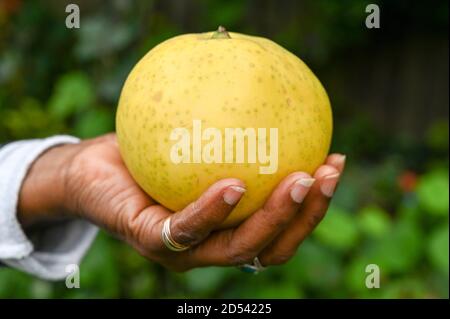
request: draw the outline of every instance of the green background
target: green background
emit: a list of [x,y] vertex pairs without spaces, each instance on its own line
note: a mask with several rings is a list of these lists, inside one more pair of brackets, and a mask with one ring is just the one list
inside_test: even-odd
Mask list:
[[[381,29],[368,29],[364,26],[366,1],[200,1],[69,1],[80,5],[82,28],[69,30],[65,26],[65,1],[38,1],[0,0],[0,142],[65,133],[87,138],[114,130],[115,110],[122,85],[129,71],[142,55],[161,41],[181,33],[211,31],[221,24],[233,31],[268,37],[300,56],[316,73],[328,91],[333,107],[335,126],[332,150],[347,153],[347,168],[327,216],[311,237],[304,242],[293,259],[285,265],[272,268],[256,276],[245,274],[233,268],[204,268],[181,274],[173,273],[141,257],[129,247],[104,233],[100,234],[81,265],[81,289],[66,289],[64,282],[50,283],[11,269],[0,269],[0,297],[50,298],[111,297],[147,298],[186,297],[363,298],[448,298],[449,279],[448,76],[448,2],[377,1],[381,9]],[[365,266],[376,263],[381,268],[381,289],[367,289],[365,285]]]

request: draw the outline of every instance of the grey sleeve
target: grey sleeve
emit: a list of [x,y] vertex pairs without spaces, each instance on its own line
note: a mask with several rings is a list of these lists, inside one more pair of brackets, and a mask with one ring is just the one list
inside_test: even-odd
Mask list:
[[9,143],[0,148],[0,262],[4,264],[18,269],[44,279],[53,280],[60,280],[65,278],[69,271],[65,272],[67,267],[74,264],[78,265],[94,240],[98,231],[97,227],[84,220],[75,219],[54,223],[25,233],[17,219],[16,214],[18,198],[22,182],[30,166],[37,157],[50,147],[62,144],[80,142],[77,138],[69,136],[55,136],[45,139],[27,140]]

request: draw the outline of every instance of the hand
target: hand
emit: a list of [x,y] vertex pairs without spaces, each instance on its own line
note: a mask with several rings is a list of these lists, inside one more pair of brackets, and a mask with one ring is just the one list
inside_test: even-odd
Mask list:
[[[120,156],[115,135],[111,134],[85,141],[79,144],[54,147],[39,157],[32,166],[23,184],[19,201],[19,220],[25,225],[48,219],[53,219],[66,216],[84,218],[89,220],[127,242],[144,256],[173,270],[182,271],[197,267],[213,265],[228,266],[252,262],[257,255],[264,266],[282,264],[294,255],[298,246],[311,232],[324,216],[344,167],[345,157],[338,154],[330,155],[325,164],[320,167],[312,177],[302,172],[292,173],[279,184],[263,207],[248,218],[238,227],[219,231],[214,231],[230,213],[239,200],[245,187],[242,181],[232,178],[220,180],[208,188],[200,198],[175,214],[166,208],[158,204],[142,191],[129,174]],[[160,237],[163,224],[167,216],[171,216],[171,234],[178,243],[192,246],[189,250],[182,252],[172,252],[165,247]]]

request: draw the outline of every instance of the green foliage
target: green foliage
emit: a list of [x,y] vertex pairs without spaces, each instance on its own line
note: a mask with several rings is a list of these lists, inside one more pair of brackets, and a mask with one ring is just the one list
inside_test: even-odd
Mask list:
[[363,208],[360,212],[358,216],[358,220],[359,226],[364,233],[371,237],[380,238],[387,234],[391,227],[391,223],[389,215],[385,211],[378,207],[371,205]]
[[449,233],[448,220],[446,225],[441,228],[435,229],[428,241],[427,253],[431,263],[438,270],[444,274],[448,277],[449,273]]
[[74,49],[75,55],[81,60],[86,60],[99,58],[117,51],[124,48],[132,39],[133,35],[133,31],[131,26],[124,23],[118,23],[101,14],[100,16],[95,16],[84,19],[82,28],[80,28],[79,40]]
[[213,267],[210,267],[201,269],[195,269],[188,272],[186,274],[184,277],[184,283],[192,294],[203,296],[207,296],[214,293],[215,288],[223,284],[230,277],[230,273],[229,269],[225,268]]
[[20,103],[16,109],[13,108],[5,110],[2,117],[3,121],[3,129],[7,130],[11,135],[18,139],[34,137],[44,137],[58,132],[59,131],[64,131],[64,126],[62,123],[53,120],[42,106],[39,101],[30,97],[25,97]]
[[339,287],[342,273],[342,262],[340,256],[329,249],[317,243],[313,240],[309,239],[303,243],[301,249],[285,267],[288,274],[287,278],[288,278],[297,284],[317,292],[320,291],[331,288],[331,289]]
[[11,269],[2,269],[0,272],[0,297],[3,298],[15,297],[18,298],[33,298],[33,292],[32,287],[35,283],[41,281],[34,280],[27,275],[16,271]]
[[114,130],[114,114],[110,110],[104,109],[93,109],[85,112],[78,117],[74,130],[75,134],[81,138],[85,138],[94,137]]
[[328,211],[327,217],[317,228],[314,235],[319,241],[328,246],[343,251],[347,251],[353,247],[354,247],[358,240],[359,234],[355,218],[349,214],[331,205]]
[[444,171],[433,171],[421,177],[419,183],[417,192],[420,203],[423,208],[430,214],[444,216],[448,215],[449,209],[449,185],[448,172]]
[[85,258],[80,266],[80,275],[81,273],[80,281],[84,284],[86,289],[82,289],[82,292],[93,290],[88,288],[90,287],[94,288],[97,292],[90,297],[112,298],[119,297],[119,283],[120,277],[118,269],[118,260],[115,259],[114,250],[113,252],[114,246],[110,244],[107,238],[100,236],[92,248],[92,250]]
[[380,240],[372,243],[365,252],[369,258],[374,261],[372,263],[378,264],[385,274],[389,274],[407,272],[413,269],[423,254],[423,244],[424,238],[419,227],[414,223],[410,221],[403,221],[401,220],[393,227],[391,231]]
[[80,72],[72,72],[62,76],[57,82],[53,93],[50,99],[48,109],[50,115],[55,117],[57,119],[63,120],[76,113],[91,108],[95,98],[93,88],[88,77],[84,74]]

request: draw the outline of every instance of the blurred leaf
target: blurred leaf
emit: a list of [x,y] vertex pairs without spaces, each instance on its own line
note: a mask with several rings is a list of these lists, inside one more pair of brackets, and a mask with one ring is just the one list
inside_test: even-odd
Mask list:
[[366,180],[361,178],[361,168],[354,166],[351,160],[347,164],[346,170],[345,174],[342,175],[342,179],[340,181],[340,185],[344,185],[346,186],[339,187],[334,196],[333,197],[333,205],[344,209],[348,211],[353,211],[359,208],[359,200],[362,195],[367,193],[366,188],[371,183]]
[[367,173],[374,179],[373,192],[376,195],[372,197],[372,201],[376,202],[379,205],[385,207],[391,203],[397,203],[401,201],[403,194],[397,184],[397,177],[403,173],[404,169],[402,159],[397,156],[399,155],[386,155],[383,159],[382,163],[374,168],[374,170]]
[[59,119],[64,119],[81,110],[89,108],[92,104],[94,100],[94,93],[92,85],[88,77],[84,74],[80,72],[73,72],[65,75],[60,78],[57,83],[49,102],[49,113]]
[[0,268],[0,298],[32,298],[33,296],[31,289],[33,284],[33,280],[31,276],[13,269],[7,268]]
[[285,281],[307,286],[314,289],[323,289],[333,287],[337,287],[341,277],[341,262],[338,256],[332,253],[324,247],[318,244],[311,239],[307,239],[300,248],[298,253],[284,266]]
[[80,266],[80,284],[82,289],[73,289],[76,290],[83,290],[89,292],[89,297],[115,298],[119,297],[120,277],[113,251],[114,249],[105,234],[101,233],[97,238],[87,254]]
[[353,260],[346,269],[346,287],[353,293],[349,296],[356,296],[359,298],[424,298],[427,294],[427,288],[423,281],[423,278],[418,279],[417,277],[402,280],[394,281],[385,274],[382,268],[380,270],[380,288],[368,288],[366,285],[366,278],[370,274],[366,272],[366,268],[371,262],[367,257],[359,256]]
[[[369,259],[364,256],[355,256],[345,268],[345,283],[347,288],[351,291],[359,294],[362,292],[366,292],[369,290],[366,286],[366,278],[368,274],[365,270],[367,266],[372,263]],[[380,275],[382,276],[383,274],[381,271]]]
[[10,79],[15,73],[18,67],[19,63],[19,57],[14,52],[8,51],[4,51],[0,56],[0,84],[2,84],[10,80]]
[[120,248],[118,252],[121,262],[120,266],[123,268],[123,271],[137,272],[145,268],[150,271],[153,271],[153,269],[148,269],[149,261],[129,246],[124,243]]
[[13,108],[5,112],[4,116],[0,118],[0,122],[9,132],[9,133],[17,139],[44,137],[52,134],[61,133],[65,130],[61,124],[51,119],[37,100],[30,98],[24,98],[16,109]]
[[53,295],[53,288],[51,283],[41,280],[37,280],[37,279],[32,282],[31,289],[32,298],[40,299],[44,299],[51,298]]
[[[437,271],[430,271],[432,269],[427,269],[428,271],[424,273],[425,279],[428,289],[434,296],[429,296],[432,298],[449,298],[449,281],[448,276],[443,276],[442,272]],[[448,268],[447,271],[448,274]]]
[[188,272],[184,275],[186,282],[187,286],[192,292],[203,295],[203,296],[213,292],[219,288],[221,284],[225,281],[230,274],[230,269],[218,267],[209,267],[205,268],[194,269]]
[[430,238],[429,238],[427,250],[428,256],[433,266],[437,268],[439,271],[447,276],[447,280],[448,282],[449,270],[449,229],[448,224],[445,226],[437,229],[432,233]]
[[328,211],[327,215],[314,232],[314,236],[321,242],[333,248],[344,251],[347,251],[353,248],[356,244],[359,238],[359,234],[355,218],[342,210],[333,206],[331,206]]
[[112,19],[106,15],[99,15],[85,18],[80,29],[79,38],[78,42],[75,48],[75,53],[79,59],[84,60],[95,58],[112,53],[125,47],[132,39],[134,34],[131,25]]
[[392,283],[379,289],[380,294],[379,297],[389,299],[397,299],[420,298],[433,298],[434,296],[428,295],[427,289],[423,281],[419,281],[421,279],[411,278],[410,279],[400,280]]
[[444,216],[448,215],[449,211],[449,185],[448,172],[440,171],[435,171],[425,175],[420,178],[419,183],[417,189],[417,193],[419,200],[420,204],[427,212],[431,214],[440,216]]
[[114,113],[108,110],[90,109],[81,115],[77,120],[74,130],[76,135],[82,138],[88,138],[97,136],[106,133],[110,132],[114,130]]
[[401,220],[392,228],[390,232],[374,243],[372,245],[365,253],[368,258],[369,263],[376,264],[380,267],[382,273],[386,274],[407,272],[411,270],[421,258],[423,254],[423,243],[424,239],[421,231],[417,224],[411,221],[405,220]]
[[365,207],[361,210],[358,216],[358,222],[361,230],[366,234],[372,237],[380,237],[386,234],[389,230],[391,225],[390,219],[388,215],[385,211],[378,207],[373,205]]
[[422,210],[419,206],[417,202],[417,201],[416,197],[414,201],[412,204],[410,200],[407,201],[403,201],[398,209],[398,213],[397,211],[396,216],[397,219],[406,220],[416,223],[420,220],[423,215],[423,211]]
[[156,278],[154,272],[150,271],[145,271],[145,267],[142,270],[136,273],[133,273],[133,275],[127,283],[127,290],[129,297],[134,298],[150,298],[153,294],[155,292],[156,284],[157,279]]

